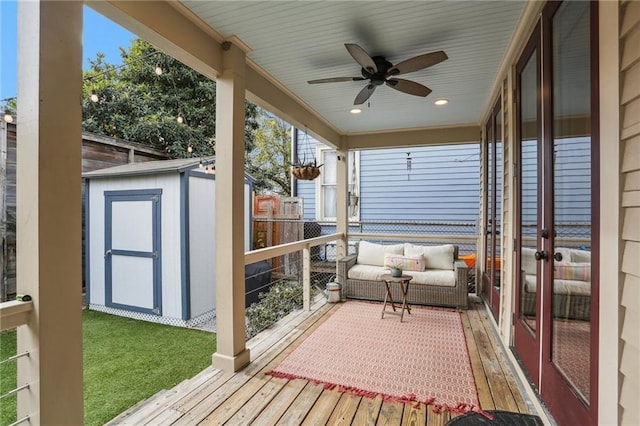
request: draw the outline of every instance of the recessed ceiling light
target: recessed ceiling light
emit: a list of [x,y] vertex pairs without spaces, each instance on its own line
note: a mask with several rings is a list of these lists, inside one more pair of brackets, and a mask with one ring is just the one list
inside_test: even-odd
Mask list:
[[358,114],[362,112],[363,111],[359,108],[354,108],[350,110],[350,113],[354,114]]
[[446,99],[439,99],[434,102],[434,104],[439,106],[448,104],[448,100]]

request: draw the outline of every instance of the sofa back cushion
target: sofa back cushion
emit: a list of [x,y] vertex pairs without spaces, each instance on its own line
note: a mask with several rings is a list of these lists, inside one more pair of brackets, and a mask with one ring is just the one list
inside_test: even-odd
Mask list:
[[367,242],[368,241],[360,241],[358,247],[357,263],[383,267],[384,265],[384,257],[385,253],[403,255],[403,244],[389,245],[385,245]]
[[523,271],[524,271],[526,275],[536,275],[537,271],[537,262],[535,258],[535,254],[536,250],[532,248],[526,247],[522,247],[521,252],[521,267]]
[[399,266],[403,271],[425,271],[425,260],[422,255],[412,256],[407,256],[388,253],[384,253],[384,268],[390,268],[395,266]]
[[421,245],[416,245],[409,243],[404,243],[404,252],[405,256],[415,256],[422,255],[425,260],[425,268],[427,269],[454,270],[454,245],[425,246]]

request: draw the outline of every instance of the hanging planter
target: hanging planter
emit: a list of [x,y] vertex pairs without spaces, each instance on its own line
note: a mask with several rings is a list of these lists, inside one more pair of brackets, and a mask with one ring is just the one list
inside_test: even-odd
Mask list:
[[305,127],[304,139],[300,145],[303,149],[303,158],[301,162],[300,157],[296,158],[296,163],[292,165],[291,174],[296,178],[302,180],[313,180],[320,176],[320,169],[322,164],[318,165],[315,158],[311,161],[307,161],[306,155],[311,150],[310,145],[309,138]]
[[298,179],[305,180],[313,180],[317,178],[320,174],[320,168],[323,165],[316,165],[314,160],[314,163],[303,165],[293,165],[291,171],[292,175]]

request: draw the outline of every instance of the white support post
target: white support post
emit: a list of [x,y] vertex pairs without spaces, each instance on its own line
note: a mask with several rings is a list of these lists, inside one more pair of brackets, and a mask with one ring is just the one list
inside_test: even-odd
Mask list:
[[338,160],[337,163],[336,177],[337,193],[337,207],[336,232],[344,234],[343,239],[337,241],[336,251],[337,249],[336,258],[339,259],[348,255],[348,202],[349,198],[348,187],[348,151],[345,149],[337,149],[337,156]]
[[29,417],[29,424],[83,424],[82,291],[81,174],[82,120],[81,100],[82,92],[82,44],[83,2],[20,1],[18,5],[18,59],[17,228],[17,291],[33,297],[33,310],[26,325],[17,328],[18,353],[29,352],[29,356],[18,359],[18,387],[28,384],[28,389],[18,392],[18,419]]
[[303,248],[303,309],[306,311],[310,311],[310,284],[311,282],[310,277],[311,265],[310,248],[308,244],[307,246]]
[[216,196],[215,205],[216,253],[216,274],[217,352],[213,354],[212,360],[214,367],[230,372],[238,371],[250,362],[250,354],[245,345],[246,336],[245,319],[244,234],[244,150],[245,86],[246,56],[244,50],[232,43],[226,41],[223,45],[223,71],[217,80],[216,121]]

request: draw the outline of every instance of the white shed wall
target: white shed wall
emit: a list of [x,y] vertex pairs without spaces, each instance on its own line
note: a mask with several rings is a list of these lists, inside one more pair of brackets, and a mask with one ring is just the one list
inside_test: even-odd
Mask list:
[[191,317],[195,317],[206,312],[215,309],[215,189],[215,180],[190,176],[189,181],[189,212],[188,216],[189,226],[189,261]]
[[105,273],[104,250],[105,202],[104,191],[123,191],[141,189],[162,189],[161,204],[161,270],[162,316],[180,318],[182,314],[181,302],[180,245],[180,193],[179,174],[157,175],[90,179],[89,190],[89,206],[90,210],[89,225],[89,236],[90,303],[100,305],[105,305]]

